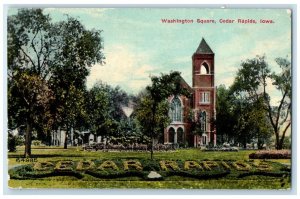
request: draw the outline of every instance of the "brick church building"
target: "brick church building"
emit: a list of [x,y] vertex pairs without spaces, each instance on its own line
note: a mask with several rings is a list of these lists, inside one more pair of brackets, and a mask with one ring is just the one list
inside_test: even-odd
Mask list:
[[[216,114],[216,90],[214,78],[214,73],[215,69],[214,64],[214,53],[204,39],[202,39],[196,51],[192,57],[192,88],[182,78],[182,85],[190,90],[192,94],[190,98],[183,96],[172,96],[168,98],[170,105],[169,115],[171,119],[170,125],[165,129],[164,136],[164,144],[174,144],[194,146],[195,147],[206,146],[210,143],[216,146],[216,130],[213,124]],[[198,128],[194,127],[197,125]]]

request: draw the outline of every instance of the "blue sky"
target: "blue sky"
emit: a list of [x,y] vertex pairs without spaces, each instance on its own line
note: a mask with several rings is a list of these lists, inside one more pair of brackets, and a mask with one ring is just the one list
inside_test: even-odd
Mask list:
[[[87,79],[87,87],[91,88],[96,81],[100,80],[114,86],[119,85],[124,90],[130,93],[136,93],[150,83],[149,75],[156,75],[176,70],[181,72],[184,79],[191,85],[192,77],[192,63],[191,58],[203,36],[215,54],[215,77],[216,85],[225,84],[227,87],[231,85],[242,60],[265,54],[272,71],[280,71],[274,60],[277,57],[287,57],[291,60],[291,25],[290,10],[282,9],[235,9],[167,8],[158,9],[150,8],[120,8],[116,9],[104,8],[47,8],[43,11],[50,15],[55,22],[66,18],[66,14],[77,18],[84,24],[87,29],[96,29],[103,30],[105,60],[106,64],[102,66],[98,64],[92,67],[90,75]],[[219,23],[219,19],[257,19],[271,19],[276,23],[270,24],[225,24]],[[193,19],[194,23],[198,19],[214,19],[218,23],[212,24],[163,24],[160,19]],[[280,94],[269,83],[268,89],[272,97],[272,103],[275,104],[279,99]]]

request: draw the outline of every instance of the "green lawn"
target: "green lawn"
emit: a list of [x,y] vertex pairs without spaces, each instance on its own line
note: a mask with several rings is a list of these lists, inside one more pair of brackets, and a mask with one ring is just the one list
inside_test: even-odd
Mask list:
[[[37,158],[42,161],[51,160],[59,160],[67,158],[74,160],[78,160],[83,158],[88,159],[104,159],[127,158],[135,158],[137,159],[150,157],[150,152],[119,152],[115,151],[111,152],[91,151],[83,151],[79,149],[81,148],[72,147],[65,149],[55,147],[47,148],[32,148],[32,156]],[[175,151],[159,152],[154,152],[154,159],[176,159],[185,160],[192,159],[203,160],[207,159],[214,160],[220,159],[227,160],[241,160],[248,159],[248,155],[254,151],[227,152],[220,152],[222,153],[214,152],[204,152],[197,149],[183,149]],[[15,158],[23,155],[24,151],[24,147],[19,147],[17,152],[11,153],[8,154],[10,162],[9,164],[15,164]]]
[[87,181],[71,179],[59,179],[55,178],[50,180],[10,180],[8,184],[10,188],[11,187],[20,188],[18,187],[27,188],[98,188],[102,189],[119,188],[135,188],[158,189],[285,189],[290,188],[289,184],[283,184],[281,179],[257,180],[228,180],[224,179],[210,180],[186,181],[98,181],[100,180],[92,181]]
[[[108,179],[104,180],[87,175],[80,179],[70,176],[59,176],[34,179],[19,180],[13,179],[9,180],[8,185],[13,188],[23,187],[24,188],[165,188],[206,189],[290,189],[290,178],[287,176],[283,177],[259,176],[249,176],[239,179],[227,177],[224,177],[216,179],[197,179],[179,176],[171,176],[162,181],[149,181],[140,179],[137,177],[131,177]],[[32,152],[33,157],[37,158],[38,162],[68,160],[76,161],[83,160],[101,160],[106,159],[110,160],[131,159],[146,159],[150,158],[150,152],[119,152],[81,151],[80,148],[72,147],[66,150],[58,147],[33,147]],[[249,160],[248,155],[255,151],[223,152],[205,152],[198,149],[179,149],[181,150],[166,152],[154,152],[154,159],[159,160],[195,160],[199,161],[210,160],[216,161],[221,160],[230,160],[234,161],[241,160]],[[24,162],[16,162],[16,158],[21,157],[25,148],[19,147],[16,152],[8,154],[9,158],[9,168],[28,163]],[[289,164],[291,160],[271,160],[274,161]]]

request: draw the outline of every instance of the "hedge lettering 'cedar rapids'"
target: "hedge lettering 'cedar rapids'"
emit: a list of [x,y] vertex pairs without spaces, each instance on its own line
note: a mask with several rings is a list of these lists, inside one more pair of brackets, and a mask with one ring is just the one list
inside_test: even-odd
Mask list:
[[[210,171],[216,169],[229,170],[248,171],[253,170],[266,171],[272,171],[272,165],[267,162],[263,161],[257,162],[233,161],[203,161],[199,162],[194,160],[184,161],[181,168],[180,165],[177,161],[169,160],[163,160],[159,161],[160,171],[167,171],[172,170],[176,171],[181,170],[188,170],[195,169],[201,171]],[[88,160],[86,161],[80,161],[76,162],[72,161],[45,162],[38,162],[34,164],[33,169],[37,171],[44,171],[53,169],[57,171],[70,171],[74,170],[78,171],[95,170],[115,170],[117,171],[121,169],[125,171],[134,170],[139,171],[143,171],[143,166],[140,161],[136,160],[122,160],[122,168],[115,163],[114,161],[110,160],[106,160],[99,164],[97,164],[93,161]]]
[[[129,177],[138,177],[139,180],[169,180],[168,178],[172,176],[179,176],[198,179],[213,179],[226,177],[232,179],[239,179],[248,176],[264,176],[289,178],[290,174],[290,169],[286,166],[277,162],[261,161],[253,161],[215,160],[217,161],[207,160],[200,161],[192,160],[152,160],[150,161],[146,159],[133,160],[125,159],[115,159],[113,160],[86,160],[74,161],[68,160],[58,161],[38,162],[15,167],[9,170],[10,179],[20,180],[44,178],[56,176],[72,176],[81,179],[86,175],[95,177],[101,179],[123,179]],[[149,173],[154,171],[156,172],[162,177],[153,179],[149,177]]]

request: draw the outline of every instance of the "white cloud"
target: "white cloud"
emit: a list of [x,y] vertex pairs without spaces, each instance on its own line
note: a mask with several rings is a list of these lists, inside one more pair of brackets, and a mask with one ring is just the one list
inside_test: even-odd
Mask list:
[[106,61],[105,59],[106,64],[102,66],[100,65],[96,65],[92,67],[89,77],[87,79],[87,87],[90,88],[98,81],[106,82],[110,85],[115,86],[119,85],[123,89],[128,92],[135,93],[150,83],[150,79],[149,76],[154,67],[146,63],[147,55],[140,53],[137,54],[131,51],[128,47],[120,45],[115,45],[106,50]]
[[280,37],[274,38],[268,40],[264,40],[260,42],[257,42],[257,45],[251,50],[250,55],[254,56],[257,55],[261,55],[265,53],[266,53],[266,55],[273,58],[275,56],[286,56],[286,54],[281,54],[284,53],[288,53],[288,55],[290,55],[291,49],[291,36],[288,32],[287,34],[281,35]]
[[171,60],[172,62],[173,63],[178,64],[187,63],[191,63],[191,56],[178,56],[180,57],[176,57]]
[[89,15],[96,18],[103,16],[104,12],[113,8],[46,8],[45,11],[48,12],[55,11],[63,13],[61,14],[77,15],[75,16],[84,14]]
[[221,76],[223,77],[218,76],[220,77],[215,77],[215,85],[218,86],[222,84],[224,84],[227,88],[232,85],[234,81],[234,77],[229,76],[227,77]]
[[[249,46],[248,44],[246,45],[243,41],[244,37],[238,37],[233,39],[229,42],[225,42],[218,46],[216,52],[223,52],[219,60],[217,56],[215,69],[216,71],[216,85],[224,84],[228,86],[232,85],[237,72],[240,67],[241,61],[249,58],[253,58],[257,55],[261,55],[265,54],[267,59],[266,59],[272,72],[280,73],[280,69],[275,60],[276,57],[286,57],[287,54],[289,59],[291,58],[290,53],[290,47],[291,37],[288,31],[287,33],[275,38],[264,39],[256,42]],[[267,87],[267,91],[271,97],[271,105],[278,105],[281,98],[281,94],[272,84],[271,80],[268,78]],[[235,46],[234,51],[229,50],[225,52],[224,49],[229,49]],[[244,48],[249,49],[246,52]],[[243,54],[240,53],[243,52]]]

